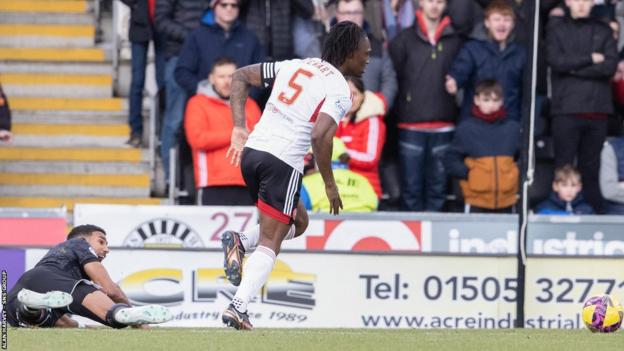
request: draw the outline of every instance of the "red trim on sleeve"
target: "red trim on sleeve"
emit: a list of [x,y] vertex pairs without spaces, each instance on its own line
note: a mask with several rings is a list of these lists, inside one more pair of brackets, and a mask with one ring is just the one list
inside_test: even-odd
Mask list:
[[291,222],[291,218],[287,215],[280,211],[272,207],[260,199],[258,199],[258,201],[257,206],[259,210],[270,217],[279,221],[285,224],[290,224]]
[[323,99],[316,108],[312,115],[310,119],[311,124],[312,123],[316,122],[318,115],[322,106],[325,101],[325,98],[323,98]]

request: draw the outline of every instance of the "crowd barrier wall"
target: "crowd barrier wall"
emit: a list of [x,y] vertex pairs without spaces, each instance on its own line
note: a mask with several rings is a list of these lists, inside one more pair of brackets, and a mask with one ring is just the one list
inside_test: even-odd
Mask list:
[[[378,251],[431,253],[515,254],[517,250],[517,237],[518,215],[400,213],[346,214],[337,217],[312,213],[307,231],[299,238],[284,243],[284,249],[335,251]],[[104,205],[77,205],[74,211],[74,225],[90,223],[103,226],[107,231],[110,246],[201,248],[220,248],[220,235],[226,230],[247,231],[257,225],[257,210],[253,207],[144,206]],[[624,256],[624,216],[537,216],[533,215],[529,218],[527,249],[529,254],[542,255],[569,255]]]
[[[517,295],[516,258],[510,255],[457,255],[343,252],[311,252],[288,251],[281,253],[266,285],[249,306],[250,315],[256,327],[320,328],[511,328],[514,324]],[[224,279],[222,254],[219,250],[157,249],[152,250],[120,248],[111,252],[104,263],[112,278],[116,280],[134,304],[156,303],[170,306],[175,319],[163,326],[188,327],[221,327],[220,315],[237,289]],[[624,289],[624,280],[620,273],[624,268],[624,261],[618,258],[530,256],[527,265],[525,324],[528,328],[583,328],[580,314],[583,302],[589,296],[605,293],[621,298]],[[25,270],[32,268],[45,253],[44,249],[0,249],[0,267],[8,271],[9,285]]]

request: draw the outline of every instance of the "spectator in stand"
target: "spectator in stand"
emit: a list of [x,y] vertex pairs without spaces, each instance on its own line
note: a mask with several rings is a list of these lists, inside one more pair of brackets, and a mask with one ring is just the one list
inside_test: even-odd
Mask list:
[[176,82],[186,91],[187,96],[193,96],[197,91],[198,83],[206,78],[210,72],[215,61],[221,57],[229,57],[240,67],[264,61],[264,50],[255,34],[244,27],[238,19],[239,15],[239,0],[218,0],[213,2],[212,17],[209,13],[202,18],[201,25],[189,34],[182,47],[175,71]]
[[265,48],[269,60],[273,60],[277,61],[294,58],[294,50],[292,24],[293,16],[295,14],[304,19],[311,19],[315,13],[315,8],[312,0],[241,0],[241,17],[246,26],[257,35],[260,41]]
[[450,18],[443,15],[446,5],[446,0],[421,0],[416,15],[417,20],[413,26],[402,31],[390,44],[390,53],[399,78],[399,94],[394,107],[399,129],[399,151],[401,191],[401,209],[407,211],[440,211],[445,203],[447,181],[443,163],[444,152],[451,143],[454,124],[458,112],[454,97],[445,90],[445,76],[462,44],[462,40],[453,28]]
[[314,14],[312,18],[305,19],[302,15],[295,13],[292,19],[292,24],[294,48],[294,52],[295,56],[300,58],[317,57],[321,57],[321,39],[326,31],[325,30],[327,21],[327,12],[325,8],[324,0],[312,0],[314,4]]
[[338,0],[336,6],[336,22],[349,21],[353,22],[361,27],[367,32],[371,48],[368,64],[362,78],[366,90],[382,94],[390,106],[393,103],[397,92],[397,85],[396,74],[390,57],[384,43],[374,37],[370,32],[367,24],[364,20],[364,5],[362,0]]
[[414,11],[414,4],[412,0],[383,0],[383,11],[386,34],[389,40],[392,40],[403,30],[411,27],[415,20]]
[[547,59],[552,71],[552,88],[551,111],[553,118],[552,125],[555,155],[555,165],[559,167],[576,161],[585,185],[585,195],[588,201],[597,212],[602,211],[602,201],[598,181],[600,165],[600,153],[607,134],[608,115],[614,113],[611,86],[611,79],[616,71],[618,60],[617,48],[612,29],[606,24],[589,17],[593,2],[589,0],[565,0],[570,14],[548,26],[547,33]]
[[352,104],[350,111],[346,114],[344,119],[339,123],[336,135],[345,145],[348,159],[345,159],[349,169],[367,178],[379,198],[382,194],[381,185],[379,175],[379,162],[386,135],[386,128],[383,119],[386,112],[386,103],[381,95],[364,90],[364,84],[361,79],[353,77],[347,77],[347,82],[351,90]]
[[[333,172],[342,202],[342,212],[372,212],[376,210],[378,205],[378,197],[370,183],[366,177],[353,171],[348,169],[347,162],[349,158],[345,144],[339,138],[334,138],[332,154],[332,164]],[[315,167],[314,161],[314,157],[311,153],[306,156],[304,163],[304,176],[302,180],[301,194],[300,198],[306,209],[317,212],[323,211],[330,212],[330,204],[325,194],[325,186],[321,175]]]
[[0,142],[9,143],[12,141],[11,124],[11,112],[8,100],[0,84]]
[[515,120],[507,117],[504,106],[502,85],[493,80],[485,80],[478,83],[475,88],[475,93],[471,116],[458,125],[452,144],[446,155],[446,163],[449,174],[460,179],[460,184],[463,193],[466,213],[508,213],[513,212],[513,205],[517,202],[518,182],[519,171],[514,159],[519,151],[520,133],[520,124]]
[[[197,197],[199,205],[208,205],[253,206],[254,202],[245,186],[240,167],[231,165],[226,156],[233,127],[231,106],[229,102],[231,90],[232,76],[237,67],[235,62],[228,58],[221,58],[216,60],[207,80],[200,82],[197,94],[190,99],[187,106],[184,123],[185,132],[192,150],[196,188],[199,192]],[[248,129],[252,130],[260,118],[261,112],[256,103],[250,98],[246,101],[245,110]]]
[[591,17],[608,22],[616,20],[616,8],[619,0],[595,0],[594,5],[591,11]]
[[164,48],[165,44],[163,35],[156,31],[154,23],[155,7],[155,0],[121,0],[131,9],[129,36],[131,43],[132,62],[131,79],[131,83],[129,101],[130,106],[129,113],[129,124],[131,131],[130,137],[126,144],[135,147],[142,147],[143,123],[143,94],[148,51],[150,42],[154,43],[156,80],[159,91],[164,88],[164,71],[165,67]]
[[[608,119],[608,129],[607,136],[622,136],[624,131],[624,50],[619,51],[619,60],[615,74],[612,79],[612,86],[614,106],[614,111],[613,115],[610,115]],[[620,26],[618,21],[612,21],[608,23],[614,31],[614,38],[618,44],[620,35]]]
[[601,154],[599,181],[602,197],[606,200],[604,208],[606,214],[624,215],[624,137],[619,137],[608,140],[604,145]]
[[155,18],[156,28],[166,38],[165,51],[166,60],[164,77],[165,81],[166,99],[161,132],[161,154],[166,183],[169,183],[169,150],[177,145],[180,129],[182,125],[186,103],[188,96],[176,81],[174,74],[181,48],[187,35],[200,24],[200,19],[210,5],[210,0],[156,0]]
[[484,22],[489,38],[485,40],[473,40],[468,42],[460,51],[451,68],[447,77],[446,88],[449,93],[455,95],[459,89],[464,89],[464,97],[461,112],[462,119],[469,116],[472,108],[472,102],[471,98],[474,94],[475,84],[479,81],[487,79],[497,80],[503,86],[505,106],[507,117],[517,121],[521,121],[521,112],[523,71],[526,61],[526,53],[523,47],[511,39],[511,35],[514,25],[515,14],[510,4],[504,0],[492,1],[486,9]]
[[[378,38],[387,38],[388,41],[392,41],[401,31],[412,26],[416,20],[414,4],[419,4],[419,1],[405,0],[365,0],[366,18],[372,29],[372,33]],[[472,31],[474,25],[475,17],[474,10],[476,6],[473,0],[449,0],[447,4],[445,13],[450,17],[456,32],[466,35]]]
[[556,169],[554,179],[552,186],[552,191],[548,198],[538,205],[535,212],[538,214],[559,215],[570,215],[593,214],[595,210],[583,199],[581,176],[579,172],[571,165],[565,165]]
[[608,135],[613,136],[622,136],[623,132],[624,112],[624,60],[621,59],[623,53],[620,53],[620,60],[617,66],[617,70],[611,82],[612,86],[614,105],[614,114],[608,120]]
[[[549,13],[552,9],[557,9],[552,15],[556,15],[558,11],[563,16],[563,11],[556,7],[562,0],[540,0],[540,11],[538,33],[537,84],[536,90],[537,94],[536,103],[536,115],[541,115],[542,104],[548,94],[548,78],[547,65],[545,55],[545,33],[544,29],[548,21],[553,18]],[[514,0],[509,2],[515,14],[514,29],[513,35],[514,41],[521,45],[528,54],[532,44],[531,40],[533,36],[533,30],[534,2],[529,0]],[[474,0],[479,4],[481,8],[485,9],[493,1],[499,0]],[[480,33],[483,28],[476,28],[474,34]],[[559,19],[556,16],[554,20]]]

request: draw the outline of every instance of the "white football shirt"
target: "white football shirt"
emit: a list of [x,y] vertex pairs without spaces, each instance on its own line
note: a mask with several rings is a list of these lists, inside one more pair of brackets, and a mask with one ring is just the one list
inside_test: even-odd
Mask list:
[[273,85],[272,91],[261,118],[247,140],[246,147],[270,153],[303,174],[304,157],[310,148],[311,140],[311,132],[317,117],[320,112],[328,114],[338,123],[351,108],[351,96],[349,86],[341,73],[329,63],[318,58],[309,58],[267,63],[261,63],[263,85],[267,86]]

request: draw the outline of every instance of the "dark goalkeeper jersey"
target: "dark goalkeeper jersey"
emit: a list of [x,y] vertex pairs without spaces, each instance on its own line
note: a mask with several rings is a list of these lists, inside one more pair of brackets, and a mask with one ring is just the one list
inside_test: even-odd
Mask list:
[[47,254],[36,264],[35,269],[43,268],[63,276],[77,280],[84,279],[90,279],[84,271],[83,267],[85,264],[100,260],[91,246],[83,238],[76,238],[61,243],[49,250]]

